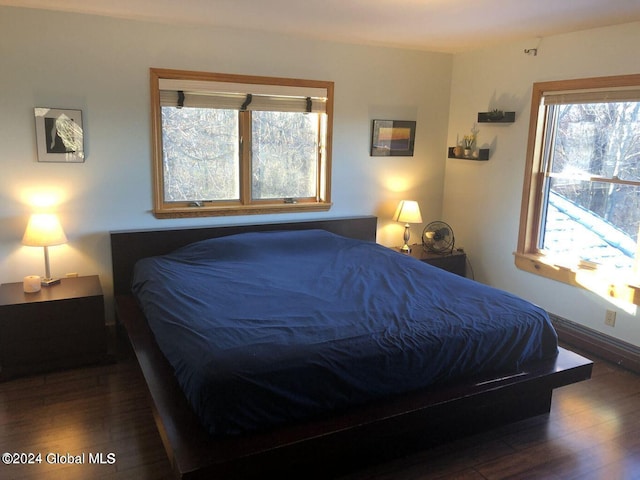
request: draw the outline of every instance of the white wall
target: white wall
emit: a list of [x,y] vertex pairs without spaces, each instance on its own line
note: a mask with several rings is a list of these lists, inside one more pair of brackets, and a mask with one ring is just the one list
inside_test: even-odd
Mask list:
[[[640,23],[634,23],[621,26],[598,29],[510,44],[455,56],[452,83],[448,143],[454,146],[457,134],[461,137],[471,129],[479,111],[495,108],[516,112],[516,123],[500,125],[479,124],[479,144],[492,147],[489,162],[477,162],[461,160],[447,160],[442,218],[451,223],[456,233],[457,244],[464,246],[469,254],[477,279],[520,295],[559,315],[636,345],[640,345],[640,320],[635,307],[625,303],[612,304],[590,292],[518,270],[514,265],[513,253],[517,241],[532,88],[533,82],[636,73],[640,73]],[[617,325],[613,328],[604,325],[605,309],[617,310]],[[524,49],[539,47],[537,56],[525,55]]]
[[[399,199],[408,198],[419,200],[425,223],[440,218],[450,223],[456,232],[456,244],[468,251],[477,279],[525,297],[562,316],[640,346],[639,320],[634,308],[626,304],[613,305],[589,292],[517,270],[512,259],[517,237],[532,82],[640,72],[640,23],[601,29],[510,44],[454,56],[442,54],[327,43],[252,32],[173,26],[0,6],[0,160],[0,282],[20,281],[24,275],[44,273],[41,249],[19,245],[36,192],[54,193],[58,198],[57,210],[70,240],[67,245],[51,248],[52,273],[99,274],[108,297],[112,289],[108,232],[112,230],[240,223],[370,214],[379,215],[379,241],[387,246],[401,243],[402,227],[389,220]],[[151,214],[151,178],[148,67],[156,67],[331,80],[335,82],[334,153],[333,164],[333,209],[321,214],[170,220],[156,220]],[[37,106],[83,109],[87,161],[83,164],[49,164],[36,161],[33,108]],[[369,157],[370,127],[373,118],[418,120],[415,157]],[[488,163],[446,159],[446,148],[472,128],[477,112],[496,107],[517,111],[516,123],[509,125],[480,124],[479,141],[493,149]],[[604,327],[605,309],[614,308],[618,313],[616,328]],[[539,47],[538,57],[524,55],[523,49]],[[415,225],[411,231],[418,235],[423,225]]]
[[[112,290],[108,231],[112,230],[242,223],[369,214],[379,215],[379,242],[388,245],[400,245],[403,228],[390,220],[398,200],[408,198],[420,201],[425,222],[441,215],[451,77],[452,55],[345,45],[250,32],[205,28],[182,27],[0,6],[0,195],[0,282],[19,282],[27,274],[43,274],[42,249],[20,246],[34,193],[53,193],[59,201],[56,207],[70,242],[51,249],[52,274],[99,274],[108,297]],[[335,81],[332,210],[322,214],[170,220],[156,220],[152,214],[148,68],[154,67],[329,80]],[[37,163],[33,111],[35,106],[79,109],[83,111],[86,159],[84,164]],[[414,157],[369,157],[371,119],[417,120],[416,148]]]

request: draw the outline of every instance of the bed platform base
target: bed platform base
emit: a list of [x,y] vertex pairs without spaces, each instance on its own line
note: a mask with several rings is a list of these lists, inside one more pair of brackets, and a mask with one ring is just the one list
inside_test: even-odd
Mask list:
[[[373,463],[397,457],[419,449],[498,426],[549,412],[553,389],[591,378],[592,361],[562,348],[555,359],[526,365],[521,372],[488,378],[472,378],[453,384],[439,386],[336,413],[263,433],[219,439],[211,438],[200,425],[181,391],[170,366],[160,351],[145,318],[128,289],[133,263],[137,258],[164,253],[196,240],[201,235],[212,236],[211,228],[207,232],[179,234],[175,229],[169,236],[164,231],[112,233],[112,249],[117,320],[125,327],[149,389],[155,420],[176,477],[183,479],[234,479],[265,478],[271,474],[279,477],[330,478]],[[358,238],[367,240],[372,231],[375,239],[375,217],[329,221],[329,230],[349,236],[349,225],[356,226]],[[214,229],[213,236],[229,234],[232,230]],[[315,228],[316,222],[303,222],[309,228]],[[162,238],[170,239],[169,244],[163,243]],[[296,228],[305,228],[301,222]]]

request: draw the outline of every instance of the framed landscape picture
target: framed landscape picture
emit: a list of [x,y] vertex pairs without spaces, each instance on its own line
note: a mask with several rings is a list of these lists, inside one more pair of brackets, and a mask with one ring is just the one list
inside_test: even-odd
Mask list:
[[413,156],[415,139],[416,121],[382,120],[373,120],[371,147],[371,156]]
[[39,107],[34,108],[36,128],[36,138],[38,158],[38,162],[52,162],[75,163],[84,162],[85,158],[84,149],[82,118],[82,111]]

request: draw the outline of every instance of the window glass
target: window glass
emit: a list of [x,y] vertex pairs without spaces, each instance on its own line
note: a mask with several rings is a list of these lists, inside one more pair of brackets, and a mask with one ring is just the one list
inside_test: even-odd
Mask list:
[[557,116],[553,155],[553,172],[608,177],[617,176],[622,179],[640,180],[640,145],[638,145],[640,106],[640,102],[613,102],[602,103],[559,105],[551,108],[549,114]]
[[165,200],[169,202],[184,201],[206,201],[239,199],[239,146],[238,111],[221,109],[162,107],[162,134]]
[[551,106],[548,111],[549,137],[551,143],[545,162],[548,174],[542,208],[542,225],[539,246],[546,252],[561,258],[583,260],[610,267],[630,270],[634,267],[636,245],[640,223],[640,185],[625,182],[639,179],[640,159],[640,102],[613,102],[609,103],[587,103]]
[[331,206],[331,144],[333,101],[333,82],[157,69],[151,69],[151,92],[154,182],[154,215],[159,218],[217,215],[236,215],[328,210]]
[[616,298],[640,305],[640,262],[638,245],[640,224],[640,74],[543,82],[533,84],[530,122],[518,242],[515,257],[516,266],[520,269],[593,291],[605,298]]
[[252,191],[254,199],[293,198],[315,198],[317,194],[317,174],[319,127],[318,114],[308,113],[274,112],[257,111],[252,113]]

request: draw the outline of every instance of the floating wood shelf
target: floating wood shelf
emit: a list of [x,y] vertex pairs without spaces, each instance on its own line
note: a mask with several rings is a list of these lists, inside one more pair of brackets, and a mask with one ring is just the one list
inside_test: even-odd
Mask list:
[[511,123],[515,122],[515,112],[503,112],[502,118],[495,118],[495,114],[492,112],[478,112],[477,121],[479,123]]
[[455,147],[448,147],[448,158],[453,158],[469,160],[481,161],[485,161],[489,160],[490,149],[481,149],[483,148],[477,150],[477,156],[456,156],[453,151]]

